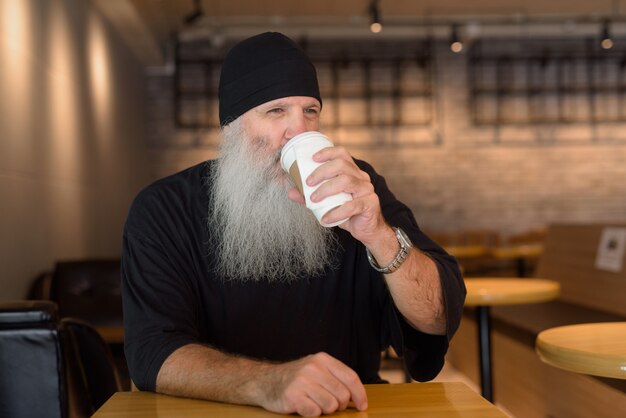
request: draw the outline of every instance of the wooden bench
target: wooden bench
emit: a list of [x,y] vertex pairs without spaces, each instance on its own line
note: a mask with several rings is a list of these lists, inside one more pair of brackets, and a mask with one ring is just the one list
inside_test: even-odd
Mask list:
[[[518,417],[534,416],[601,417],[615,416],[617,410],[626,410],[626,381],[615,379],[600,378],[563,371],[542,363],[535,352],[534,345],[537,334],[544,329],[562,325],[590,322],[625,321],[626,315],[626,260],[623,271],[616,273],[600,270],[594,266],[601,234],[605,226],[626,227],[626,225],[555,225],[549,228],[535,276],[560,281],[562,293],[557,301],[539,304],[493,307],[492,312],[492,349],[495,401]],[[466,308],[460,330],[453,339],[447,359],[452,365],[478,384],[477,343],[477,332],[472,309]]]

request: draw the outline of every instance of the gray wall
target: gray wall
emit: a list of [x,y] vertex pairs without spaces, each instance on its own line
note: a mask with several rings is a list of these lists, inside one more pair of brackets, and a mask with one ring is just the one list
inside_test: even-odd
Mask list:
[[89,257],[118,257],[120,252],[122,226],[132,197],[148,180],[144,142],[144,113],[145,83],[140,65],[88,2],[80,0],[0,0],[0,266],[0,300],[23,299],[33,278],[43,270],[52,268],[55,260]]

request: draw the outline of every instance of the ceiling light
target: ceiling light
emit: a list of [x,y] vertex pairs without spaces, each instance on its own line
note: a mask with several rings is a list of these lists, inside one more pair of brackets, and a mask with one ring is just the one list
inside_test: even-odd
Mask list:
[[606,19],[603,23],[601,34],[601,47],[604,49],[610,49],[613,47],[614,43],[611,36],[610,31],[609,24],[610,26],[610,21]]
[[383,27],[380,17],[380,11],[378,3],[378,0],[372,0],[370,7],[371,23],[370,28],[371,32],[376,33],[381,32]]
[[451,31],[450,46],[451,51],[455,53],[460,53],[463,49],[464,46],[458,34],[458,25],[455,23],[452,27]]

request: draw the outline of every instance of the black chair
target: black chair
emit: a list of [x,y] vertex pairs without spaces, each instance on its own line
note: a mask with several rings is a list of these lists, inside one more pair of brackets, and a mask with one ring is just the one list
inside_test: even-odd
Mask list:
[[0,304],[0,417],[22,418],[39,417],[62,418],[68,416],[67,406],[65,374],[63,368],[62,355],[59,333],[57,327],[57,309],[55,304],[50,302],[17,302]]
[[94,326],[107,325],[123,325],[122,312],[120,259],[87,259],[81,260],[57,262],[51,278],[50,289],[50,298],[58,304],[60,317],[69,317],[81,319]]
[[116,392],[121,390],[120,380],[109,348],[100,335],[88,323],[72,318],[65,318],[60,321],[60,328],[64,338],[64,347],[68,348],[65,352],[72,353],[73,358],[68,360],[76,363],[71,369],[80,371],[77,375],[81,379],[80,386],[86,389],[91,410],[90,415],[103,405],[106,400]]
[[59,418],[90,417],[115,390],[120,390],[115,369],[107,346],[96,332],[85,323],[69,319],[58,321],[57,304],[47,301],[20,301],[0,304],[0,417],[46,417]]
[[[123,328],[121,288],[121,272],[120,259],[113,259],[88,259],[59,261],[55,265],[54,270],[42,278],[38,287],[45,293],[46,287],[51,300],[55,301],[58,305],[60,317],[64,318],[68,317],[80,319],[95,327],[105,326]],[[124,391],[130,389],[130,380],[122,343],[117,340],[109,340],[108,343],[118,370]]]

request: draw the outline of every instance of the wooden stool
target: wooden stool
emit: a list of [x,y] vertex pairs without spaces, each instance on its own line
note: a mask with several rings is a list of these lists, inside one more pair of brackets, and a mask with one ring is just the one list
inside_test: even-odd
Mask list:
[[592,375],[622,379],[626,379],[626,322],[608,322],[604,323],[595,323],[571,325],[552,328],[539,333],[536,340],[536,350],[542,361],[553,366],[570,371]]
[[483,397],[493,403],[493,392],[491,362],[491,339],[490,306],[495,305],[502,305],[535,303],[548,301],[557,297],[560,289],[559,283],[551,280],[537,279],[497,278],[467,278],[465,282],[467,290],[465,305],[476,307],[476,314],[478,330],[481,390]]

